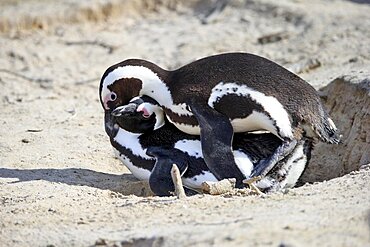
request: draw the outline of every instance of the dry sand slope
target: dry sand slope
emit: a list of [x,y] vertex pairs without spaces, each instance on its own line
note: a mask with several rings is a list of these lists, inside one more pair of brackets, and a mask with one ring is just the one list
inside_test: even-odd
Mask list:
[[[362,1],[272,1],[187,1],[183,4],[176,0],[146,1],[115,0],[85,1],[70,0],[58,3],[42,0],[4,0],[0,5],[0,246],[137,246],[370,246],[370,168],[365,165],[369,162],[370,124],[370,80],[370,5]],[[255,196],[195,196],[185,201],[169,198],[147,197],[149,193],[147,186],[135,180],[112,154],[108,140],[103,130],[102,111],[98,98],[98,79],[107,66],[129,57],[139,57],[151,60],[166,68],[174,68],[200,57],[227,51],[247,51],[267,57],[293,70],[318,89],[341,76],[322,93],[339,127],[344,127],[344,144],[340,147],[332,148],[321,145],[316,152],[303,181],[317,181],[337,177],[331,180],[307,185],[263,198]],[[343,175],[361,166],[360,170]]]

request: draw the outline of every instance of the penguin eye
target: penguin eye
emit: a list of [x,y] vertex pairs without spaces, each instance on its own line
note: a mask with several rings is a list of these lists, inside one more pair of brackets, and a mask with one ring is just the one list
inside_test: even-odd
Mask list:
[[114,101],[118,98],[117,97],[116,93],[112,92],[110,96],[111,100]]

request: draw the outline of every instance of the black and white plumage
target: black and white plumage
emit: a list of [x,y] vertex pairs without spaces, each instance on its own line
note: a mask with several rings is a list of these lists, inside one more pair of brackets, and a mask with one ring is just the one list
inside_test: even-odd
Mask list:
[[[243,177],[234,161],[231,145],[234,133],[258,130],[267,130],[283,140],[270,158],[255,167],[252,175],[266,175],[274,166],[277,162],[289,154],[302,139],[307,138],[332,143],[339,143],[339,135],[337,129],[325,110],[315,89],[299,77],[273,62],[261,57],[246,53],[229,53],[208,57],[198,60],[173,71],[167,71],[148,61],[137,59],[129,59],[108,68],[101,79],[100,94],[102,105],[107,112],[121,105],[127,104],[131,98],[141,95],[146,95],[156,100],[164,110],[169,121],[182,131],[191,134],[201,135],[202,149],[207,166],[218,179],[236,177],[238,181]],[[219,153],[213,152],[215,145],[219,148]]]
[[[154,103],[149,97],[144,96],[133,99],[129,104],[119,107],[111,114],[107,114],[105,119],[106,131],[117,154],[121,161],[127,166],[134,176],[142,180],[149,180],[151,188],[156,195],[167,195],[175,189],[171,179],[170,171],[173,164],[177,164],[181,173],[184,186],[193,190],[199,190],[203,181],[217,181],[216,177],[212,174],[204,161],[199,136],[189,135],[180,131],[172,124],[165,120],[160,107]],[[258,162],[269,157],[281,142],[277,137],[271,134],[258,134],[236,133],[233,142],[235,162],[244,178],[249,178],[253,168]],[[267,191],[272,191],[294,186],[309,161],[312,141],[307,140],[301,142],[290,155],[282,161],[263,179],[257,183],[258,187]]]

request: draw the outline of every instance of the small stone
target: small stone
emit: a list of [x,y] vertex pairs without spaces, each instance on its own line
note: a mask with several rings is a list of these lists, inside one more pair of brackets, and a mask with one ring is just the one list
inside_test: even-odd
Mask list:
[[28,129],[27,132],[41,132],[44,130],[42,129],[35,128],[33,129]]
[[106,240],[101,238],[95,241],[95,246],[106,246],[107,244]]
[[358,57],[354,57],[354,58],[349,59],[349,63],[353,63],[358,61],[359,60]]
[[289,36],[290,36],[288,32],[282,31],[283,32],[271,33],[273,34],[264,35],[258,38],[257,41],[258,43],[263,45],[265,44],[278,42],[285,39],[289,38]]
[[235,239],[233,237],[229,236],[228,236],[224,238],[224,240],[228,241],[232,241]]
[[25,138],[21,140],[23,143],[27,143],[31,142],[27,139]]
[[48,211],[49,212],[55,213],[57,211],[55,209],[51,208],[49,208]]

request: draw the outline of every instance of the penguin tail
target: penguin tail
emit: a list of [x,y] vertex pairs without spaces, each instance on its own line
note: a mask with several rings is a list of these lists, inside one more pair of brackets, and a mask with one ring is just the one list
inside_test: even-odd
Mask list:
[[321,140],[327,143],[333,144],[337,144],[341,143],[341,138],[342,136],[332,120],[327,114],[324,115],[327,115],[323,117],[320,125],[318,127],[320,128],[316,128],[316,132],[319,136]]

